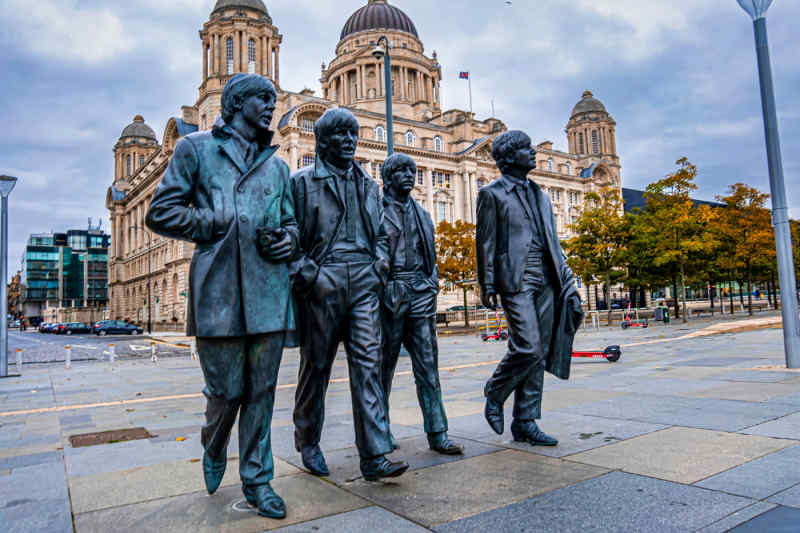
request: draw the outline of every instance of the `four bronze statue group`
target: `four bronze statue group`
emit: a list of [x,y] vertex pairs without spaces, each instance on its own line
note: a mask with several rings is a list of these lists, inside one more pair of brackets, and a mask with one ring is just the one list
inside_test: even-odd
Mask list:
[[[308,472],[321,477],[329,473],[321,447],[326,393],[338,347],[342,342],[347,356],[355,433],[362,475],[368,481],[401,476],[409,465],[385,457],[399,447],[390,430],[389,405],[392,380],[402,345],[408,350],[430,450],[447,455],[463,454],[463,445],[450,440],[439,377],[435,313],[439,284],[432,217],[411,197],[417,174],[415,161],[400,152],[387,157],[381,171],[383,190],[354,160],[360,127],[355,116],[345,108],[330,109],[315,122],[316,162],[291,176],[286,163],[276,156],[270,129],[277,96],[272,82],[255,74],[234,75],[223,90],[221,115],[211,131],[194,133],[179,140],[145,219],[152,232],[196,243],[191,268],[187,335],[195,336],[205,382],[206,422],[202,430],[204,482],[210,495],[218,489],[226,469],[229,436],[238,415],[240,477],[245,498],[263,517],[285,518],[285,503],[270,487],[274,469],[270,430],[279,367],[284,347],[301,347],[294,416],[294,443]],[[503,434],[505,401],[514,393],[512,432],[515,441],[554,447],[558,442],[538,428],[545,369],[567,380],[573,336],[582,316],[580,300],[560,246],[548,197],[526,176],[535,166],[535,153],[528,135],[513,130],[495,138],[492,153],[503,176],[480,190],[477,208],[478,279],[484,305],[491,310],[502,304],[511,331],[507,354],[485,386],[485,416],[493,431]]]

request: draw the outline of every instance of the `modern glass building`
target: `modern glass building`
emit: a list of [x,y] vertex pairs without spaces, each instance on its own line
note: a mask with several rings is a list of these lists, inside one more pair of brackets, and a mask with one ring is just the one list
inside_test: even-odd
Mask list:
[[66,308],[101,309],[108,304],[108,252],[110,236],[99,229],[70,230],[65,233],[31,234],[22,259],[21,279],[24,316],[34,324],[45,317],[44,309]]

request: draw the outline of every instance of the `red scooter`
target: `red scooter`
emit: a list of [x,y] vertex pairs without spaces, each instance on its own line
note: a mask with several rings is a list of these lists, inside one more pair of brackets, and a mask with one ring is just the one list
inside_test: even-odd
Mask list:
[[595,351],[573,351],[572,358],[582,358],[605,359],[611,363],[615,363],[620,360],[622,354],[620,346],[615,345],[607,347],[603,352]]
[[649,326],[648,322],[646,319],[642,321],[635,321],[631,319],[631,304],[629,303],[622,322],[621,326],[623,330],[627,329],[631,327],[648,328]]
[[482,334],[482,339],[484,342],[493,341],[504,341],[508,340],[508,334],[504,328],[503,329],[502,320],[499,315],[499,312],[495,311],[495,320],[497,324],[497,327],[495,331],[491,333],[489,333],[487,325],[487,333]]

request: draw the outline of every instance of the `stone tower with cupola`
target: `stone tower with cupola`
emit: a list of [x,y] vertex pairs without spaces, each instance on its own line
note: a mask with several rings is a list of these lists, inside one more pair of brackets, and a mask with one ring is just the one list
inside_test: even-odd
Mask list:
[[203,76],[196,105],[198,126],[202,130],[210,129],[216,117],[220,114],[222,90],[232,75],[239,73],[254,73],[262,75],[272,80],[276,87],[280,87],[279,50],[283,37],[275,26],[262,0],[218,0],[208,20],[200,31],[203,54]]
[[114,157],[114,180],[113,185],[120,190],[126,189],[131,177],[141,168],[145,165],[152,155],[158,151],[160,147],[153,129],[145,123],[144,118],[140,115],[136,115],[131,123],[124,128],[113,149]]
[[403,11],[384,0],[368,0],[367,4],[352,14],[343,27],[335,52],[336,56],[327,67],[323,66],[321,80],[323,97],[340,105],[377,113],[385,112],[385,84],[384,61],[375,59],[372,53],[380,37],[384,36],[391,42],[392,81],[394,114],[424,121],[440,113],[440,95],[441,67],[434,52],[432,57],[425,56],[424,47],[413,22]]
[[583,94],[583,98],[574,106],[567,128],[569,152],[579,156],[594,156],[608,158],[618,162],[615,133],[616,123],[601,101],[595,98],[592,92],[587,90]]

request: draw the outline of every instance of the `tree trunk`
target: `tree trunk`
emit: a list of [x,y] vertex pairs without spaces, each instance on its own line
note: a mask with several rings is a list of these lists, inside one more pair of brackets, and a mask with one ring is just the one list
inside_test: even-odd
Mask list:
[[680,263],[681,289],[681,293],[682,309],[683,313],[682,322],[687,323],[688,321],[687,314],[687,309],[685,279],[685,266],[683,260]]
[[673,292],[673,296],[674,318],[677,320],[682,315],[679,311],[678,296],[677,277],[673,276],[672,285]]
[[728,286],[730,309],[730,314],[733,315],[735,314],[734,305],[733,287],[732,284],[732,274],[730,274],[729,283],[728,281]]
[[709,286],[708,292],[710,301],[710,306],[713,317],[714,308],[715,306],[714,287],[713,283],[709,280],[708,284]]
[[744,305],[744,296],[742,288],[744,285],[744,279],[739,279],[741,280],[737,280],[739,287],[739,295],[740,303],[743,307]]
[[747,265],[747,281],[748,303],[748,315],[751,316],[753,315],[752,300],[752,270],[750,262],[748,260]]
[[464,302],[465,314],[465,325],[468,329],[470,327],[469,318],[469,310],[467,292],[467,287],[462,287],[463,293]]
[[605,282],[606,290],[606,300],[608,315],[608,324],[609,328],[612,325],[611,320],[612,309],[611,308],[611,288],[610,271],[608,268],[606,271],[606,278]]
[[771,281],[773,300],[773,307],[776,311],[778,308],[777,287],[775,277],[775,270],[771,271]]

